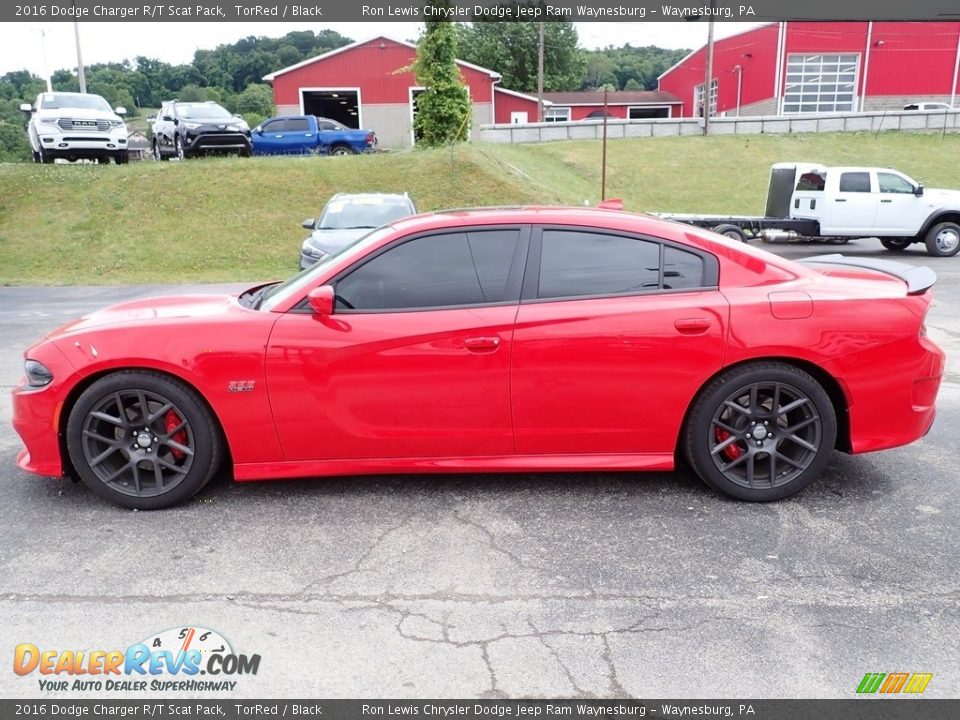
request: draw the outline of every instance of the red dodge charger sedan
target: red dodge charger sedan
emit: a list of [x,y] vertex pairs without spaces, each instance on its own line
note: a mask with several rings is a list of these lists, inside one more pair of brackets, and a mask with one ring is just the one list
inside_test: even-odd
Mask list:
[[255,287],[237,296],[200,295],[139,300],[105,309],[60,328],[25,352],[25,377],[14,391],[14,425],[25,443],[18,465],[39,475],[76,476],[102,497],[129,508],[152,509],[180,503],[198,492],[226,461],[237,480],[372,473],[633,470],[671,470],[681,454],[710,487],[746,501],[771,501],[797,493],[822,471],[834,449],[857,454],[910,443],[929,432],[945,356],[925,335],[924,320],[932,299],[933,271],[896,262],[829,255],[795,263],[697,228],[610,209],[544,208],[456,210],[408,218],[380,228],[286,281]]

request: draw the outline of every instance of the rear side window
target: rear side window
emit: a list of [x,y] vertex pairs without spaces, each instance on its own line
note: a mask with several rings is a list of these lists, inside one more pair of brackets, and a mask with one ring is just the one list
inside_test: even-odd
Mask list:
[[506,298],[505,291],[519,236],[517,229],[451,233],[418,238],[393,247],[356,269],[336,284],[337,308],[350,310],[381,311],[425,309],[503,302]]
[[664,246],[663,275],[663,289],[689,289],[702,287],[704,276],[704,262],[701,256],[669,246]]
[[868,172],[849,172],[841,174],[839,186],[839,191],[844,192],[861,192],[868,193],[871,191],[870,180],[870,176]]
[[626,237],[579,231],[543,230],[538,298],[556,298],[576,296],[613,295],[658,288],[660,281],[660,243]]
[[826,173],[810,172],[801,175],[796,186],[796,190],[801,191],[824,191],[826,180]]

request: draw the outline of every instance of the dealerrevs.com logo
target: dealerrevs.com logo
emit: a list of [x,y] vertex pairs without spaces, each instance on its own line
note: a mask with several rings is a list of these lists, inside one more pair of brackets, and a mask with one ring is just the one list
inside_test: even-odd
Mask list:
[[72,650],[42,649],[31,643],[22,643],[15,646],[13,670],[19,676],[40,675],[37,679],[40,691],[95,691],[99,692],[162,691],[233,691],[239,682],[231,678],[242,675],[256,675],[261,659],[259,654],[236,654],[230,643],[218,632],[202,627],[190,626],[166,630],[130,645],[124,650]]

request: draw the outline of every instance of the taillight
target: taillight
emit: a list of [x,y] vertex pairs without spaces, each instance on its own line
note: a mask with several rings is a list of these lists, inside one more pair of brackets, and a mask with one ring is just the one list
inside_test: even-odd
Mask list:
[[366,137],[366,141],[367,145],[373,145],[376,137],[374,132],[369,132]]

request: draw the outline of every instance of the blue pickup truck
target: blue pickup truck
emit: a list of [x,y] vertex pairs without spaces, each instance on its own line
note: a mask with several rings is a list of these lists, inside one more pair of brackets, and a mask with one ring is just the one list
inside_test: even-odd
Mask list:
[[349,128],[334,120],[310,115],[273,116],[251,132],[254,155],[303,154],[313,153],[335,155],[347,155],[374,151],[377,146],[377,138],[375,132],[371,130]]

